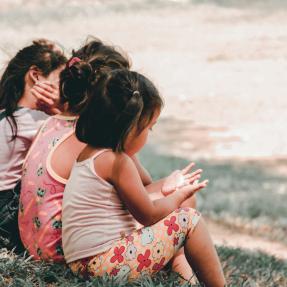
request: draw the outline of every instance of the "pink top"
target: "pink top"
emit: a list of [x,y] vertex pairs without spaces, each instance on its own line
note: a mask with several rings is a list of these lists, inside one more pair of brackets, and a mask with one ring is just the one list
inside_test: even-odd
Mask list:
[[63,201],[63,245],[65,257],[67,263],[80,259],[96,255],[111,248],[115,241],[132,232],[136,229],[136,221],[124,205],[113,185],[112,185],[97,175],[94,168],[94,160],[107,150],[102,150],[89,158],[80,162],[75,162],[69,179],[65,189]]
[[29,253],[34,259],[38,260],[55,261],[59,262],[64,260],[63,255],[61,236],[62,228],[61,214],[62,212],[62,199],[66,181],[65,179],[57,175],[51,168],[50,161],[53,152],[59,144],[73,134],[76,120],[76,117],[66,117],[58,115],[49,118],[43,125],[31,147],[28,153],[23,166],[23,173],[21,186],[19,219],[19,228],[22,241]]

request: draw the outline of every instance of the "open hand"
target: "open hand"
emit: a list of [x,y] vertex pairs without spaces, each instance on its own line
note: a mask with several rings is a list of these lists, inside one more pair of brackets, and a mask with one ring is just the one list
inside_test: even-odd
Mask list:
[[208,180],[205,180],[201,182],[195,182],[192,184],[188,184],[176,190],[176,192],[180,192],[184,199],[185,200],[189,198],[195,194],[198,191],[204,188],[208,185]]
[[165,179],[161,189],[162,193],[166,196],[171,193],[187,185],[196,184],[199,179],[200,179],[202,170],[200,169],[197,170],[189,174],[190,170],[196,165],[193,163],[188,164],[185,168],[181,170],[177,170],[173,172]]

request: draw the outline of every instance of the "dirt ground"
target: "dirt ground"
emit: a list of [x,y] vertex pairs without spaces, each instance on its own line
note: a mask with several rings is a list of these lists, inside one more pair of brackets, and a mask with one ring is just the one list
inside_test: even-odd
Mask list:
[[225,227],[217,222],[211,220],[207,220],[208,229],[211,234],[213,241],[216,245],[222,245],[230,247],[238,248],[242,248],[255,251],[260,251],[284,260],[287,260],[287,247],[284,243],[276,242],[266,239],[264,239],[258,236],[251,235],[235,230]]
[[0,62],[5,61],[17,49],[36,37],[46,37],[59,42],[68,49],[78,47],[87,35],[94,35],[120,46],[130,55],[134,68],[150,76],[158,85],[166,103],[162,118],[175,120],[179,136],[175,144],[166,136],[161,140],[164,123],[160,122],[152,139],[173,153],[182,153],[191,158],[235,158],[239,159],[286,158],[287,146],[284,125],[287,121],[287,83],[287,10],[278,8],[245,6],[233,7],[215,5],[212,0],[203,5],[188,4],[192,1],[165,1],[171,5],[164,5],[162,1],[153,1],[157,6],[148,1],[85,1],[55,1],[43,4],[36,1],[4,0],[0,4],[1,24],[1,46]]

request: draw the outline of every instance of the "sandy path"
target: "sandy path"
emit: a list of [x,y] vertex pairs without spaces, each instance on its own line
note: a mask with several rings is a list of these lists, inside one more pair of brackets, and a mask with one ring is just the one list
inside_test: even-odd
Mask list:
[[207,224],[213,240],[216,245],[223,245],[225,246],[253,250],[258,250],[281,259],[287,260],[287,246],[281,243],[272,241],[258,237],[238,232],[227,228],[213,221],[208,219]]
[[[30,38],[45,37],[59,41],[69,50],[78,46],[89,33],[123,47],[128,53],[133,61],[133,67],[151,77],[160,89],[166,103],[161,118],[186,121],[181,127],[184,131],[183,140],[171,149],[169,153],[182,154],[189,158],[233,158],[237,159],[248,158],[286,158],[287,150],[287,139],[284,126],[287,121],[287,84],[287,16],[286,4],[281,9],[257,8],[248,5],[244,8],[211,4],[219,1],[210,1],[208,5],[199,5],[187,4],[191,1],[167,1],[171,4],[158,9],[154,3],[161,3],[166,1],[141,1],[137,0],[127,1],[120,0],[114,1],[86,0],[84,5],[80,0],[66,1],[62,0],[41,2],[33,0],[1,0],[0,9],[1,22],[0,31],[2,42],[0,46],[0,64],[5,62],[14,51],[27,43]],[[141,9],[136,9],[132,4],[140,5]],[[164,128],[160,122],[157,129]],[[166,142],[158,142],[164,147]]]

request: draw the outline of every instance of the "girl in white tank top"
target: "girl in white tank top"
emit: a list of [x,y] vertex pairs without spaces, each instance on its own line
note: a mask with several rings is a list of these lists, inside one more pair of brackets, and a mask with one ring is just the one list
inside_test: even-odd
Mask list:
[[[21,253],[24,249],[19,236],[17,216],[19,203],[20,181],[22,174],[22,165],[27,152],[35,137],[40,126],[48,116],[43,112],[39,111],[39,109],[52,113],[55,111],[54,107],[58,100],[58,80],[59,74],[66,62],[66,58],[55,44],[47,40],[42,39],[34,42],[30,45],[23,48],[10,60],[0,80],[0,187],[0,237],[6,239],[0,242],[0,248],[5,247],[9,249],[14,248],[15,253]],[[45,109],[43,109],[43,102],[45,102]]]
[[[225,281],[217,254],[199,212],[190,208],[180,208],[181,203],[207,185],[207,181],[196,182],[200,177],[200,171],[189,173],[191,165],[181,175],[182,180],[166,197],[152,201],[143,185],[139,174],[131,157],[141,149],[146,142],[149,131],[157,121],[162,107],[162,101],[155,86],[143,75],[123,69],[97,75],[97,79],[91,83],[89,90],[89,104],[81,114],[76,125],[76,137],[87,144],[74,166],[64,192],[62,221],[63,227],[63,243],[64,255],[72,271],[85,277],[108,275],[118,281],[133,280],[147,274],[151,275],[161,270],[183,245],[189,263],[193,268],[199,280],[207,286],[224,286]],[[143,224],[144,228],[136,229],[135,220]]]

